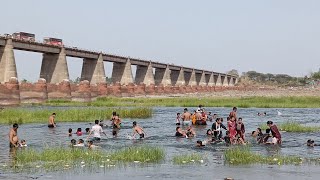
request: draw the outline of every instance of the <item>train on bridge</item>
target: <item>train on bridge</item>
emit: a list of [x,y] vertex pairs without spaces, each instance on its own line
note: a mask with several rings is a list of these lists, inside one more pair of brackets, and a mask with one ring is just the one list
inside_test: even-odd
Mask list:
[[[5,34],[6,38],[7,36],[11,36],[14,40],[15,39],[23,41],[35,42],[36,41],[35,36],[35,34],[24,32],[16,32],[11,35],[9,34]],[[54,38],[50,37],[46,37],[43,39],[43,43],[45,44],[57,46],[63,46],[63,42],[62,39]]]

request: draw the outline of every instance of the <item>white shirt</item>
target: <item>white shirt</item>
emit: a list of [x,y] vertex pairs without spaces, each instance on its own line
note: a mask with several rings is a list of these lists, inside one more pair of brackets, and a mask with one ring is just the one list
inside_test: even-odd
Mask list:
[[100,133],[104,132],[103,131],[101,126],[96,124],[97,125],[92,126],[92,129],[91,130],[93,134],[93,137],[100,138],[101,138]]

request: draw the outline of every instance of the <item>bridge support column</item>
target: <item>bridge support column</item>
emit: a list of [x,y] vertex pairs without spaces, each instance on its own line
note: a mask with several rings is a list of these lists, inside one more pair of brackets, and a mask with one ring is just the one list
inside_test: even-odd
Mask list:
[[164,69],[156,68],[155,71],[155,84],[158,85],[162,84],[164,86],[170,86],[172,85],[170,75],[170,70],[168,66]]
[[103,60],[102,54],[99,54],[99,55],[98,59],[84,59],[83,62],[81,77],[81,81],[87,80],[92,84],[106,83],[106,78]]
[[235,82],[234,78],[235,79],[234,77],[231,77],[229,82],[229,86],[234,86]]
[[177,86],[182,86],[186,85],[185,77],[184,75],[184,71],[182,67],[179,71],[171,71],[171,79],[172,85]]
[[214,85],[218,86],[222,86],[222,79],[221,74],[218,74],[217,81],[216,79],[216,84]]
[[212,87],[215,86],[214,76],[212,72],[209,76],[208,82],[208,86]]
[[222,86],[229,86],[228,77],[229,76],[225,75],[221,77],[222,81]]
[[8,39],[6,40],[6,44],[4,47],[0,47],[0,81],[1,83],[5,82],[9,82],[10,78],[13,77],[17,78],[17,73],[15,59],[13,50],[12,39]]
[[207,86],[206,77],[205,72],[202,72],[201,75],[199,82],[198,80],[198,85],[201,86]]
[[133,83],[133,78],[132,74],[131,65],[130,59],[129,59],[125,62],[127,63],[113,63],[112,79],[113,83],[117,83],[118,82],[122,85],[127,85],[131,83]]
[[136,84],[140,84],[142,83],[146,85],[147,86],[151,85],[152,83],[154,86],[155,82],[153,73],[153,69],[151,64],[150,62],[148,66],[144,66],[138,65],[136,71],[135,82]]
[[196,74],[194,70],[192,70],[190,77],[187,84],[189,86],[197,86],[198,84],[196,80]]
[[61,50],[59,54],[51,54],[47,53],[43,54],[42,64],[41,67],[40,78],[41,78],[45,79],[47,83],[50,83],[55,84],[63,82],[63,80],[69,80],[69,75],[67,63],[66,56],[64,48],[61,48]]

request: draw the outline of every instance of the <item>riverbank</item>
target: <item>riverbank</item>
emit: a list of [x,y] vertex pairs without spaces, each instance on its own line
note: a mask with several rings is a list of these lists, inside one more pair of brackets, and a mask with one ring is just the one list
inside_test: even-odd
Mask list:
[[60,100],[49,101],[40,105],[55,106],[81,106],[104,107],[155,107],[159,106],[166,107],[196,107],[200,104],[206,107],[232,107],[234,106],[244,108],[256,107],[259,108],[320,108],[320,96],[317,97],[313,96],[306,96],[274,97],[253,96],[251,97],[225,97],[203,96],[199,95],[199,97],[194,96],[188,97],[143,97],[125,98],[111,97],[99,98],[95,101],[88,103],[74,102],[70,101]]

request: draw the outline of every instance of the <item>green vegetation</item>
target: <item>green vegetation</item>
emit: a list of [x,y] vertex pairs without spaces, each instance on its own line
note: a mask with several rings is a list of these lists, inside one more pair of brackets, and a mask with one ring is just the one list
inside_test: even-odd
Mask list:
[[235,165],[254,164],[276,164],[280,165],[289,164],[301,164],[303,160],[302,158],[295,156],[284,156],[280,155],[270,156],[264,156],[260,154],[249,151],[251,150],[247,147],[235,147],[229,149],[224,152],[224,156],[227,163]]
[[92,121],[96,119],[110,119],[112,112],[115,111],[119,114],[121,118],[148,118],[152,116],[152,108],[143,108],[121,109],[122,108],[114,109],[102,109],[86,108],[54,109],[56,110],[40,109],[32,110],[8,108],[0,111],[0,124],[11,124],[15,122],[20,124],[25,123],[47,123],[49,116],[54,112],[57,114],[56,119],[57,122],[87,122]]
[[320,97],[311,97],[305,96],[307,97],[237,97],[239,98],[231,97],[204,97],[200,98],[188,97],[177,97],[155,98],[124,98],[108,97],[98,98],[96,101],[88,103],[74,102],[61,100],[49,101],[43,105],[60,106],[83,106],[106,107],[154,107],[158,106],[173,107],[197,107],[200,103],[206,107],[231,107],[235,106],[243,108],[255,107],[262,108],[320,108]]
[[65,148],[61,147],[53,148],[46,148],[43,150],[39,151],[32,149],[28,149],[17,151],[16,158],[13,167],[20,168],[41,168],[53,170],[58,170],[62,168],[82,167],[87,166],[98,166],[102,167],[109,166],[114,166],[118,162],[146,163],[147,162],[157,163],[164,159],[165,154],[163,149],[157,147],[145,146],[140,146],[138,147],[134,147],[126,148],[118,150],[111,152],[107,152],[99,149],[95,150],[89,150],[86,148]]
[[192,153],[194,154],[190,154],[178,155],[173,157],[173,163],[175,164],[182,165],[180,164],[196,163],[203,163],[203,158],[200,154]]
[[[290,121],[286,121],[286,122],[279,124],[278,127],[281,131],[292,132],[302,133],[307,132],[315,132],[320,131],[320,127],[312,127],[303,125],[298,123],[299,122]],[[269,127],[265,124],[261,124],[263,125],[260,125],[260,128],[265,130],[266,129]]]
[[135,161],[144,162],[159,162],[164,159],[165,154],[163,149],[156,147],[142,146],[144,147],[130,147],[117,151],[110,156],[112,160],[120,161],[125,162],[131,162]]

